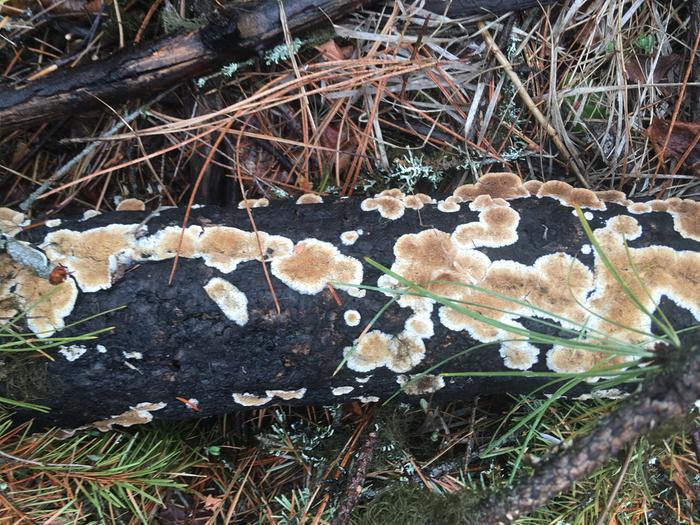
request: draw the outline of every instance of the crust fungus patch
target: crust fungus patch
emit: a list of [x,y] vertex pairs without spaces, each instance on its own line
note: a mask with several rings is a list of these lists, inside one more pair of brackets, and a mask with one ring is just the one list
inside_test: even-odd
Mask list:
[[142,402],[126,411],[121,414],[113,416],[108,419],[93,422],[83,428],[94,427],[103,432],[112,430],[113,425],[128,427],[139,424],[143,424],[151,422],[153,418],[152,412],[165,408],[167,404],[162,402],[156,403]]
[[145,211],[145,204],[142,200],[134,198],[128,198],[123,200],[117,205],[116,210],[119,211]]
[[422,311],[411,316],[406,320],[404,329],[407,334],[424,339],[430,339],[434,334],[434,326],[429,313]]
[[361,317],[360,313],[356,310],[349,310],[344,313],[344,317],[345,323],[349,326],[353,327],[359,325],[361,321]]
[[474,184],[468,184],[460,186],[455,190],[453,195],[459,198],[464,202],[472,201],[481,195],[487,195],[493,198],[512,199],[527,197],[531,194],[523,184],[521,178],[516,174],[504,172],[505,173],[491,173],[484,175]]
[[247,199],[241,200],[238,204],[238,209],[268,207],[270,203],[267,198],[260,198],[256,199]]
[[332,393],[334,396],[338,396],[350,394],[354,389],[354,387],[350,386],[343,386],[339,387],[336,387],[332,388]]
[[667,210],[672,216],[674,220],[674,229],[684,237],[700,242],[700,202],[688,200],[683,200],[676,198],[672,198],[667,201],[668,206]]
[[404,332],[396,336],[389,335],[378,330],[374,330],[358,338],[355,347],[347,347],[344,352],[347,359],[347,364],[350,369],[360,372],[367,372],[379,367],[384,366],[395,372],[406,372],[421,362],[425,355],[425,348],[422,339]]
[[340,238],[343,245],[349,246],[354,244],[364,232],[360,229],[358,230],[352,230],[341,233]]
[[605,203],[601,200],[595,192],[584,188],[575,188],[565,182],[553,180],[544,183],[540,188],[537,194],[538,197],[549,197],[554,198],[566,206],[576,206],[594,209],[602,210],[606,209]]
[[159,230],[153,234],[139,239],[136,244],[137,258],[159,261],[175,257],[179,245],[180,247],[180,257],[187,258],[198,257],[197,244],[198,240],[203,231],[202,227],[193,225],[186,228],[180,244],[180,239],[182,228],[177,226],[169,226]]
[[493,199],[487,196],[480,196],[469,206],[475,211],[479,211],[479,223],[474,222],[458,225],[453,234],[453,238],[458,248],[467,249],[482,247],[501,247],[513,244],[518,240],[517,229],[521,216],[514,210],[501,198]]
[[383,218],[395,220],[403,216],[406,208],[417,210],[421,209],[427,204],[434,204],[435,200],[430,196],[420,193],[413,195],[405,195],[400,189],[389,189],[381,192],[374,197],[363,200],[360,207],[364,211],[372,211],[377,210]]
[[461,199],[457,198],[453,196],[448,196],[444,201],[439,201],[437,207],[439,211],[447,213],[455,213],[460,211],[460,205]]
[[404,215],[405,207],[402,198],[398,198],[393,196],[380,194],[380,196],[363,200],[361,204],[361,209],[364,211],[372,211],[377,210],[384,219],[395,220],[400,218]]
[[87,351],[86,347],[82,345],[71,345],[67,346],[61,345],[59,348],[59,353],[63,355],[67,361],[71,362],[75,361],[84,355]]
[[[271,266],[271,272],[289,287],[301,293],[311,295],[319,293],[331,282],[358,284],[362,283],[363,271],[361,263],[355,259],[344,255],[332,244],[314,239],[306,239],[296,244],[291,254],[273,259]],[[345,290],[349,287],[338,283],[336,287]]]
[[412,376],[401,375],[397,376],[397,382],[402,388],[403,392],[409,395],[420,395],[431,394],[445,387],[445,382],[442,376],[430,374],[421,374],[419,375],[410,375]]
[[499,351],[500,355],[504,358],[504,363],[506,367],[519,370],[528,370],[538,361],[539,349],[529,343],[522,341],[511,341],[513,342],[503,343]]
[[206,265],[217,269],[224,273],[229,273],[235,270],[239,263],[252,260],[260,260],[260,245],[267,260],[285,256],[291,252],[293,245],[291,240],[277,235],[269,235],[264,232],[247,232],[233,227],[215,226],[206,228],[203,233],[198,239],[197,243],[196,254],[204,259]]
[[19,312],[33,305],[31,310],[26,317],[27,326],[40,338],[49,337],[64,327],[64,320],[73,310],[78,294],[77,288],[74,281],[70,278],[57,285],[51,285],[48,280],[37,275],[31,270],[16,263],[6,255],[0,255],[0,324],[13,317]]
[[46,236],[42,247],[51,262],[55,265],[63,265],[69,270],[83,292],[93,292],[112,287],[112,276],[117,269],[120,260],[130,260],[133,256],[134,234],[138,225],[113,224],[80,232],[64,229],[50,232]]
[[296,200],[296,204],[299,205],[320,204],[324,202],[322,197],[319,195],[311,193],[306,194],[302,195]]
[[204,287],[205,291],[209,296],[219,307],[227,318],[240,326],[244,326],[248,321],[248,301],[246,295],[239,290],[236,286],[221,278],[216,277],[211,279]]
[[279,398],[283,400],[288,401],[294,399],[302,399],[304,396],[307,390],[306,388],[301,388],[296,390],[266,390],[265,395],[271,398],[275,397]]
[[266,404],[272,400],[272,397],[257,396],[246,392],[247,393],[233,393],[232,396],[235,402],[241,405],[246,406],[254,407],[259,406]]
[[5,207],[0,207],[0,232],[12,237],[22,230],[21,226],[25,218],[24,214]]

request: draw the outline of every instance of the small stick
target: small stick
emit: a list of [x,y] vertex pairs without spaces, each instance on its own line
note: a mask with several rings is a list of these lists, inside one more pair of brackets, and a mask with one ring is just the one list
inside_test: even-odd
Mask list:
[[130,123],[143,113],[148,107],[162,98],[173,90],[166,90],[147,103],[141,106],[134,111],[128,114],[100,137],[85,148],[46,180],[19,205],[20,209],[26,213],[32,207],[35,201],[55,183],[64,177],[81,161],[95,150],[98,146],[102,145],[102,139],[115,135],[125,126]]
[[598,519],[595,525],[605,525],[607,516],[608,515],[621,486],[634,453],[638,440],[635,441],[630,447],[617,480],[609,496],[605,509]]
[[350,517],[362,491],[369,465],[373,457],[374,451],[378,442],[379,435],[377,429],[368,433],[367,439],[356,460],[352,477],[349,481],[345,499],[339,508],[331,524],[332,525],[347,525],[350,521]]

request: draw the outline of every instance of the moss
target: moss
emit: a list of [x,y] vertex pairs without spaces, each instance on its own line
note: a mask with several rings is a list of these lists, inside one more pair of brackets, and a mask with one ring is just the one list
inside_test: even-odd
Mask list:
[[479,523],[474,514],[474,507],[478,499],[478,495],[467,491],[462,491],[452,494],[443,495],[428,491],[422,486],[415,484],[403,484],[393,487],[374,500],[357,514],[354,521],[357,525],[424,525],[428,523],[435,525],[451,525],[457,523],[467,525]]
[[4,396],[10,399],[24,402],[33,403],[47,398],[48,391],[47,359],[39,355],[9,354],[4,355]]

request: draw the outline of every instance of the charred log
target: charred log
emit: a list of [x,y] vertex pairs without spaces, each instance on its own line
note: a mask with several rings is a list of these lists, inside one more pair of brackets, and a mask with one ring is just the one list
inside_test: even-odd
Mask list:
[[[700,267],[699,204],[675,199],[632,204],[615,192],[594,193],[557,185],[521,184],[513,175],[490,175],[438,203],[425,196],[406,196],[395,190],[372,199],[351,198],[304,206],[288,201],[252,209],[258,234],[251,228],[246,209],[195,208],[183,239],[173,285],[167,286],[184,215],[181,209],[162,209],[153,217],[148,212],[128,211],[108,213],[85,220],[66,220],[52,228],[32,229],[17,236],[45,250],[51,266],[65,265],[62,288],[28,314],[27,327],[44,338],[60,330],[61,338],[111,326],[115,329],[91,341],[57,344],[52,361],[38,355],[21,368],[5,366],[4,395],[42,403],[53,409],[42,422],[74,426],[123,413],[138,405],[158,418],[177,419],[211,415],[253,406],[384,400],[417,375],[477,344],[493,343],[461,355],[406,388],[401,398],[469,398],[481,394],[527,392],[542,383],[536,378],[443,378],[434,374],[445,371],[576,371],[589,369],[602,357],[594,352],[569,352],[539,344],[502,342],[513,337],[425,298],[416,298],[362,259],[367,256],[444,297],[483,305],[474,309],[509,324],[574,337],[565,327],[539,326],[526,308],[496,301],[464,286],[474,283],[611,334],[620,340],[638,343],[640,336],[588,315],[585,307],[635,329],[651,330],[649,319],[627,305],[624,295],[609,277],[570,203],[586,205],[586,217],[607,254],[652,311],[656,297],[676,328],[688,327],[700,317],[697,272]],[[0,317],[10,317],[55,287],[0,253]],[[646,297],[630,275],[640,275],[652,297]],[[34,376],[33,388],[18,389],[22,375]],[[386,293],[360,290],[359,283],[383,287]],[[74,326],[69,324],[118,307],[124,307]],[[367,323],[385,306],[386,310],[368,330]],[[262,264],[263,258],[274,293],[273,297]]]

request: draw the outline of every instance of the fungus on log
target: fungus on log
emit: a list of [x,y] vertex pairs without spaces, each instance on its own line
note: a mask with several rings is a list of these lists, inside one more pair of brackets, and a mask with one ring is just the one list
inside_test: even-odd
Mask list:
[[[521,340],[501,328],[467,316],[427,297],[406,293],[400,282],[365,263],[366,255],[438,295],[471,304],[474,311],[511,326],[542,330],[531,316],[547,319],[551,333],[582,325],[628,343],[643,344],[652,330],[650,318],[631,302],[590,243],[572,205],[581,206],[604,252],[644,307],[652,311],[658,303],[677,329],[700,321],[700,203],[678,199],[631,202],[620,192],[576,190],[561,182],[524,183],[514,174],[490,174],[442,199],[390,190],[369,198],[313,199],[290,200],[255,209],[204,207],[193,209],[187,227],[182,231],[183,210],[117,211],[18,233],[14,241],[28,241],[46,253],[48,267],[65,267],[65,282],[53,285],[6,254],[0,254],[0,322],[33,304],[26,326],[39,338],[76,335],[107,326],[115,329],[92,340],[57,346],[52,362],[38,355],[31,366],[7,367],[10,376],[0,380],[0,395],[16,399],[21,393],[16,375],[33,375],[32,400],[53,408],[41,421],[71,427],[99,421],[98,428],[159,418],[178,419],[275,404],[324,404],[341,401],[386,399],[404,385],[403,399],[468,397],[487,393],[526,392],[541,384],[537,378],[447,377],[420,374],[443,360],[477,344],[488,343],[456,359],[440,370],[585,372],[608,356],[603,353],[548,346]],[[22,218],[6,210],[0,213],[5,231],[15,231]],[[166,283],[181,239],[180,256],[172,287]],[[69,324],[119,306],[124,307],[75,326]],[[372,326],[367,323],[392,299],[391,303]],[[277,312],[266,272],[281,310]],[[381,291],[366,290],[359,285],[379,286]],[[248,213],[254,214],[256,229],[251,228]],[[37,304],[48,290],[55,292]]]

